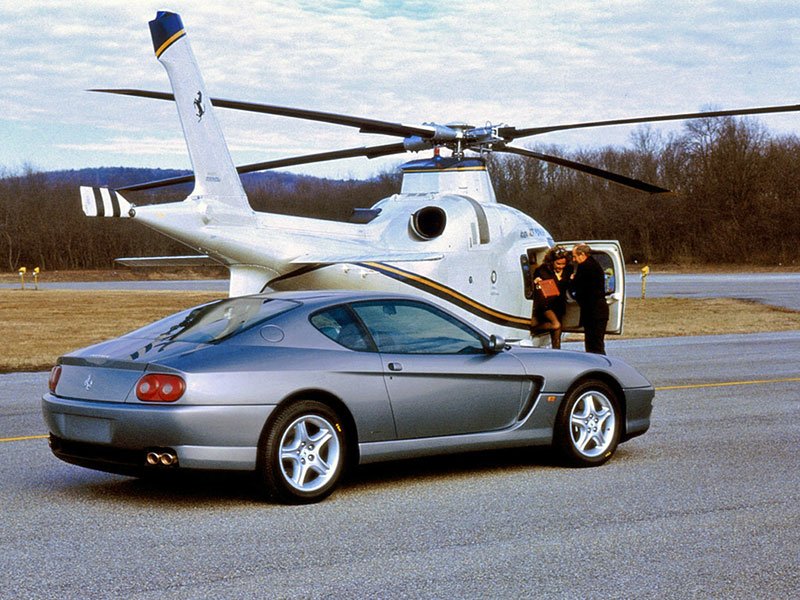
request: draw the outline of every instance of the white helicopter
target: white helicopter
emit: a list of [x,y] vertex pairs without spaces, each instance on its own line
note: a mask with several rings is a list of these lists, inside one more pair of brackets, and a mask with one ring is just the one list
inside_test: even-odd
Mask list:
[[[119,260],[128,265],[224,264],[230,271],[230,297],[272,290],[338,288],[413,292],[438,302],[483,329],[512,340],[532,340],[539,345],[547,338],[530,334],[533,294],[529,272],[557,242],[536,220],[513,208],[497,202],[483,156],[486,151],[508,152],[564,166],[651,194],[669,192],[665,188],[576,162],[510,145],[516,139],[559,130],[624,124],[800,110],[800,105],[782,106],[636,118],[520,129],[500,124],[475,127],[459,123],[414,126],[331,113],[211,98],[207,93],[179,14],[160,11],[150,25],[156,57],[164,65],[172,86],[173,94],[131,89],[104,89],[95,91],[175,101],[195,175],[112,189],[81,187],[82,207],[87,216],[132,218],[194,249],[199,255]],[[433,157],[404,163],[401,192],[356,212],[354,222],[341,222],[253,211],[240,181],[240,173],[353,157],[376,157],[434,148]],[[378,146],[353,148],[235,167],[214,112],[214,106],[306,119],[359,128],[360,132],[399,136],[404,141]],[[607,301],[611,310],[607,334],[622,333],[625,292],[623,255],[617,241],[583,241],[589,243],[607,273]],[[195,189],[182,202],[136,206],[124,199],[119,192],[141,190],[193,180]],[[570,301],[564,321],[564,331],[579,331],[577,305]],[[453,152],[451,157],[439,156],[441,146]],[[558,242],[568,249],[577,242]]]

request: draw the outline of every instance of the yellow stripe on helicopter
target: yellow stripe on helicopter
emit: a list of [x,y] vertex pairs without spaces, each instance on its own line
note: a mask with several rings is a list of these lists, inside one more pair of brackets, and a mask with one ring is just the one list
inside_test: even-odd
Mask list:
[[186,35],[185,29],[181,29],[165,41],[157,50],[155,54],[158,59],[164,51],[176,41],[180,38]]

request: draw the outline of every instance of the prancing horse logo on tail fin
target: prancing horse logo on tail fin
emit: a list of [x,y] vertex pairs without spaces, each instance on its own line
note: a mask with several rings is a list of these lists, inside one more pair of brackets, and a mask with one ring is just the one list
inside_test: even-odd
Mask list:
[[201,121],[205,111],[202,101],[202,92],[198,90],[197,95],[193,102],[196,110],[196,114],[198,117],[198,122]]

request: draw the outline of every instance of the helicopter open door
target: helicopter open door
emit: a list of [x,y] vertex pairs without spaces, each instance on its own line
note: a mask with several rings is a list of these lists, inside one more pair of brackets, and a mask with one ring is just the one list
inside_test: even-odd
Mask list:
[[[602,241],[578,241],[560,242],[556,245],[569,250],[581,243],[587,243],[592,250],[592,256],[599,262],[605,273],[606,299],[609,306],[609,319],[606,334],[622,335],[623,327],[625,296],[625,264],[619,241]],[[563,332],[581,332],[582,328],[578,326],[579,321],[580,309],[576,301],[568,296],[567,309],[563,321]]]

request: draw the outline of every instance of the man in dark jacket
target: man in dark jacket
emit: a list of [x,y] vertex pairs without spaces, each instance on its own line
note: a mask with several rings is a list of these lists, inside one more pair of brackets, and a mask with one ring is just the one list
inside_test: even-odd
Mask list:
[[585,244],[579,244],[573,248],[573,263],[575,267],[572,277],[572,286],[573,294],[580,307],[580,325],[584,328],[586,352],[605,354],[604,338],[609,316],[609,310],[605,297],[605,277],[602,267],[591,255],[591,248]]

